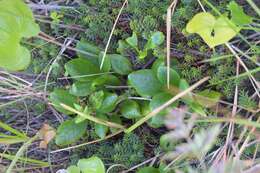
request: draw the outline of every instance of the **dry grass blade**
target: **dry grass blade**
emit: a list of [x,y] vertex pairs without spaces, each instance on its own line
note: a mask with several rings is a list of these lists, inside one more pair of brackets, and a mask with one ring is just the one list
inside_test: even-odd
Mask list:
[[177,0],[174,0],[170,6],[168,7],[167,12],[166,24],[167,30],[167,37],[166,42],[167,50],[167,54],[166,58],[167,58],[166,62],[167,68],[167,86],[169,89],[170,85],[170,61],[171,49],[170,45],[171,39],[171,21],[172,13],[173,13],[175,8],[177,4]]
[[112,29],[107,43],[105,49],[102,59],[100,66],[100,69],[102,69],[105,59],[110,43],[114,32],[116,26],[120,16],[124,8],[128,1],[129,0],[125,0],[121,8],[117,17],[115,21]]

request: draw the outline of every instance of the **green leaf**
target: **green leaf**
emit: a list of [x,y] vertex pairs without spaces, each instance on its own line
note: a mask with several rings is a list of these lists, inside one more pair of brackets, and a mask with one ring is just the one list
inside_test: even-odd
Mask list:
[[116,106],[118,99],[118,98],[117,94],[113,93],[106,92],[104,93],[104,97],[101,107],[97,110],[100,112],[104,113],[108,113],[114,110]]
[[[167,85],[167,67],[163,66],[161,66],[160,68],[159,66],[157,73],[157,77],[163,85]],[[177,86],[179,86],[180,81],[180,77],[178,73],[174,70],[170,68],[170,85]]]
[[164,66],[165,66],[165,64],[164,59],[159,59],[159,58],[153,63],[152,68],[153,72],[156,74],[157,74],[159,67]]
[[149,106],[150,102],[149,101],[145,101],[141,103],[141,111],[142,115],[146,115],[151,112],[150,105]]
[[252,17],[247,15],[246,13],[245,15],[243,8],[236,3],[235,1],[231,1],[228,5],[227,8],[228,6],[228,8],[231,12],[231,21],[237,25],[246,25],[252,23]]
[[20,45],[21,38],[29,38],[37,35],[40,31],[39,26],[35,23],[34,18],[32,12],[23,1],[19,0],[0,0],[0,36],[1,34],[0,43],[0,67],[12,71],[16,71],[26,69],[29,65],[31,60],[31,56],[29,51],[24,47]]
[[83,173],[105,173],[105,167],[101,159],[97,157],[93,156],[93,157],[86,159],[81,159],[79,160],[77,166],[78,164],[78,166],[82,172]]
[[103,87],[105,85],[109,85],[116,86],[121,84],[121,82],[116,76],[108,74],[103,74],[105,75],[100,76],[93,80],[92,85],[92,86],[97,87]]
[[216,105],[219,101],[221,97],[221,93],[211,90],[207,89],[205,90],[204,90],[198,93],[194,96],[196,102],[198,103],[202,106],[207,107],[211,107]]
[[212,48],[218,45],[220,45],[226,43],[234,37],[235,37],[239,30],[228,18],[222,16],[216,19],[214,16],[209,13],[203,12],[195,15],[190,21],[187,25],[186,28],[187,32],[191,33],[195,33],[199,34],[206,43]]
[[131,71],[132,73],[132,66],[130,62],[126,57],[116,54],[112,54],[108,57],[111,61],[112,67],[113,71],[114,71],[119,74],[122,75],[126,75],[130,73]]
[[[189,88],[190,87],[188,83],[185,79],[181,79],[179,85],[180,92],[181,91],[183,91]],[[185,95],[182,99],[185,103],[191,103],[193,100],[192,94],[190,93],[189,93]]]
[[64,108],[60,106],[61,103],[71,107],[73,107],[75,102],[76,104],[77,102],[77,98],[69,93],[67,90],[59,89],[55,89],[54,91],[50,93],[49,100],[51,101],[55,108],[56,109],[61,112],[68,115],[73,114],[74,114],[74,113],[64,109]]
[[93,92],[95,91],[95,87],[93,86],[91,82],[84,82],[78,81],[74,83],[73,84],[71,87],[69,93],[70,91],[70,94],[77,96],[87,96]]
[[119,40],[118,43],[118,45],[117,52],[121,54],[121,55],[125,55],[125,51],[131,47],[123,40]]
[[[116,114],[113,114],[113,115],[109,117],[109,119],[110,121],[115,123],[118,124],[122,124],[122,122],[120,116]],[[114,133],[118,132],[118,129],[114,128],[110,128],[110,130],[113,134]]]
[[146,70],[141,70],[133,72],[128,76],[129,84],[136,89],[137,93],[142,96],[146,97],[147,96],[153,96],[161,92],[163,87],[160,82],[157,78],[153,71],[149,69],[144,69]]
[[77,51],[77,55],[80,57],[87,59],[93,63],[94,64],[98,66],[99,62],[98,64],[98,57],[101,51],[98,47],[93,45],[86,41],[82,39],[77,43],[76,48],[80,51]]
[[95,74],[99,74],[100,72],[99,68],[88,60],[87,59],[79,58],[75,58],[77,59],[73,59],[66,63],[65,66],[66,72],[73,78],[79,81],[90,81],[96,78],[98,76]]
[[[171,94],[165,93],[164,92],[156,95],[152,98],[152,100],[149,105],[150,109],[153,110],[159,107],[168,101],[173,97]],[[158,128],[165,124],[164,123],[165,116],[167,113],[167,111],[163,111],[157,114],[157,115],[152,117],[152,118],[147,121],[148,125],[154,128]],[[176,102],[171,105],[171,108],[176,107],[178,104],[177,100]]]
[[132,35],[132,36],[126,39],[126,42],[131,46],[136,49],[137,49],[138,45],[138,42],[137,35],[134,31]]
[[153,33],[145,46],[146,49],[153,49],[157,47],[163,43],[165,38],[164,34],[161,32],[158,31]]
[[205,113],[204,109],[199,103],[195,102],[190,102],[192,103],[188,103],[189,108],[195,112],[196,113],[197,113],[202,116],[207,116],[206,111]]
[[68,166],[67,171],[69,173],[80,173],[80,171],[79,167],[78,167],[74,165],[69,167]]
[[99,109],[101,106],[103,102],[104,96],[104,91],[101,90],[101,91],[96,92],[90,95],[89,100],[90,105],[94,107],[95,109]]
[[68,120],[64,122],[58,127],[57,134],[55,139],[55,143],[60,146],[68,145],[73,143],[77,141],[85,134],[86,130],[86,124],[85,122],[77,123],[76,124],[74,120]]
[[80,108],[77,108],[75,103],[74,106],[79,112],[83,112],[84,116],[82,115],[77,115],[77,117],[75,119],[75,123],[80,123],[86,120],[87,119],[89,118],[86,116],[91,116],[92,110],[87,106],[85,106],[84,111],[82,107],[78,105]]
[[[111,69],[111,64],[110,55],[108,54],[106,54],[103,65],[101,70],[103,71],[101,72],[109,72]],[[100,67],[103,58],[104,52],[102,51],[99,55],[98,59],[99,65]]]
[[142,60],[147,56],[148,52],[146,49],[142,51],[138,51],[138,59]]
[[139,173],[160,173],[160,172],[157,168],[151,167],[145,167],[140,169],[136,172]]
[[126,100],[128,101],[124,101],[121,105],[121,109],[120,109],[122,116],[128,119],[133,119],[138,118],[142,116],[139,105],[138,104],[138,103],[132,100]]
[[[94,125],[96,135],[102,139],[105,138],[105,137],[108,132],[109,128],[107,126],[96,123],[95,122],[95,127]],[[107,115],[101,114],[97,114],[97,118],[104,119],[102,120],[107,120],[109,119],[105,116]]]

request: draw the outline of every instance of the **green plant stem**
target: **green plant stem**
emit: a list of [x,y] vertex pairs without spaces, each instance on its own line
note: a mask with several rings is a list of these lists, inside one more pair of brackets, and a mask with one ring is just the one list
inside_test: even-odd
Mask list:
[[69,106],[64,104],[60,104],[60,106],[61,106],[65,109],[69,111],[74,112],[74,113],[79,115],[80,116],[96,123],[104,125],[109,127],[121,129],[124,129],[124,125],[123,127],[122,125],[107,121],[91,116],[83,113]]
[[258,15],[259,17],[260,15],[260,10],[255,3],[251,0],[247,0],[248,3],[254,10]]
[[14,157],[11,163],[6,171],[6,173],[13,173],[11,172],[16,163],[23,154],[24,152],[32,142],[38,139],[39,135],[40,134],[36,134],[34,137],[30,138],[27,142],[22,145]]

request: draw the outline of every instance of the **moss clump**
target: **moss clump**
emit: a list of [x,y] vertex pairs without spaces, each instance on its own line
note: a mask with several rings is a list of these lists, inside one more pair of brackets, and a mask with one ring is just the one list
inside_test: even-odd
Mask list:
[[116,142],[103,142],[99,144],[95,145],[91,145],[87,146],[84,153],[82,157],[86,158],[95,155],[101,158],[105,163],[109,165],[116,164],[121,164],[127,167],[130,167],[142,162],[145,158],[144,153],[144,144],[138,136],[134,134],[128,134],[130,135],[125,135],[120,141]]

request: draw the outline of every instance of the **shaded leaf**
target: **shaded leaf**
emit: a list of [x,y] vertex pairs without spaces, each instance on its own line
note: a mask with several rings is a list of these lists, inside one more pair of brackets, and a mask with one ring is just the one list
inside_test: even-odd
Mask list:
[[88,60],[87,59],[79,58],[75,58],[77,59],[73,59],[66,63],[65,66],[66,71],[70,76],[76,80],[83,81],[90,81],[96,78],[97,77],[96,75],[100,73],[99,67],[95,65]]
[[114,71],[119,74],[124,75],[126,75],[130,73],[131,71],[132,73],[132,66],[130,62],[126,57],[120,55],[114,54],[110,54],[108,58],[111,60],[112,67],[113,71]]
[[[163,66],[161,66],[158,68],[157,75],[158,78],[162,84],[167,85],[167,67]],[[179,75],[175,70],[171,69],[170,70],[170,84],[175,86],[179,86],[180,81],[180,77]]]
[[73,114],[74,114],[74,113],[64,109],[60,104],[64,104],[68,106],[73,107],[74,103],[77,103],[77,98],[69,93],[67,90],[59,89],[55,89],[54,91],[50,93],[49,99],[52,103],[55,108],[56,109],[61,112],[68,115]]
[[[108,54],[106,54],[103,65],[101,71],[104,72],[109,72],[111,69],[111,62],[110,55]],[[103,51],[101,52],[100,53],[98,59],[99,65],[98,63],[99,67],[101,65],[104,53]]]
[[[95,122],[95,127],[94,125],[96,135],[102,139],[105,138],[105,137],[108,132],[109,128],[107,126],[96,123]],[[107,120],[109,119],[105,116],[107,115],[101,114],[97,114],[97,118],[104,119],[102,120]]]
[[157,78],[153,71],[149,69],[144,69],[146,70],[141,70],[133,72],[128,76],[129,84],[136,89],[137,93],[142,96],[153,96],[161,92],[163,87],[159,80]]
[[114,110],[115,109],[118,98],[117,94],[113,93],[105,92],[104,94],[104,98],[101,106],[98,111],[104,113],[108,113]]
[[77,96],[87,96],[93,92],[95,91],[95,87],[93,86],[91,82],[86,82],[76,81],[78,82],[74,82],[69,91],[70,93],[71,94]]
[[142,116],[141,113],[140,108],[137,102],[136,102],[132,100],[126,100],[128,101],[124,101],[121,105],[121,109],[120,110],[123,117],[130,119],[134,119],[139,117]]
[[85,134],[86,130],[86,124],[85,122],[77,123],[76,124],[74,120],[68,120],[64,122],[58,127],[58,128],[56,137],[55,142],[57,145],[62,146],[71,144],[77,141],[78,140]]
[[85,40],[82,39],[77,43],[76,48],[80,51],[77,51],[77,55],[80,57],[85,58],[92,62],[93,64],[98,65],[98,57],[101,51],[97,46],[91,44]]
[[94,107],[95,109],[99,109],[101,106],[103,102],[104,96],[104,91],[101,90],[101,91],[96,92],[90,95],[89,100],[90,105]]
[[164,42],[165,37],[163,33],[158,31],[153,33],[152,34],[150,38],[145,46],[146,49],[153,49],[160,45]]

